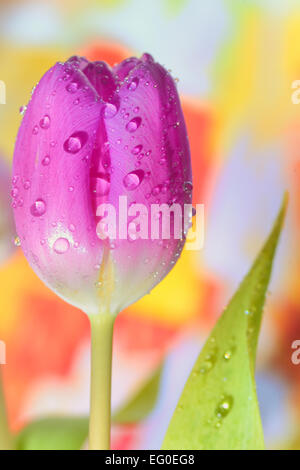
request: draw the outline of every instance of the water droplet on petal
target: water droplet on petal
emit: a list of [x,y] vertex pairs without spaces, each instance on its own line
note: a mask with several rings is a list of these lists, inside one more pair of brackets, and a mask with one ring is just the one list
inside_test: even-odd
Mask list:
[[149,63],[153,63],[154,61],[154,59],[152,55],[148,53],[144,53],[141,58],[144,61]]
[[45,130],[49,128],[51,123],[50,117],[47,115],[46,115],[40,120],[40,124],[39,122],[41,128]]
[[69,153],[74,154],[78,153],[84,146],[86,143],[88,139],[88,134],[84,131],[80,131],[73,133],[64,143],[64,150]]
[[14,240],[14,245],[17,247],[21,246],[21,241],[19,237],[20,236],[16,236]]
[[28,180],[24,182],[24,186],[23,184],[25,190],[28,190],[30,188],[31,184],[29,180]]
[[142,121],[141,117],[136,117],[134,118],[126,124],[126,130],[131,133],[136,131],[140,126]]
[[193,188],[193,186],[192,182],[188,181],[187,181],[185,182],[184,183],[184,184],[183,188],[185,192],[191,192]]
[[58,254],[63,254],[67,252],[70,246],[69,242],[66,238],[62,238],[62,237],[56,240],[53,246],[54,251]]
[[135,91],[139,83],[139,81],[138,77],[134,77],[136,78],[133,78],[131,82],[128,85],[128,89],[131,91]]
[[138,155],[141,151],[143,147],[143,145],[136,145],[132,150],[132,154],[134,155]]
[[124,177],[123,181],[125,188],[131,191],[131,190],[135,190],[141,183],[144,177],[144,171],[142,170],[137,170],[129,173]]
[[44,166],[48,166],[50,162],[50,156],[47,155],[47,157],[46,155],[42,161],[42,165]]
[[106,119],[110,119],[114,117],[117,113],[118,112],[118,108],[115,104],[111,103],[106,103],[106,104],[103,110],[103,117]]
[[34,204],[33,203],[30,209],[31,214],[36,217],[42,216],[46,211],[46,206],[45,202],[41,199],[37,199]]
[[25,106],[21,106],[19,109],[20,114],[21,114],[23,117],[26,111],[27,107],[28,106],[23,105]]
[[70,93],[74,93],[78,90],[79,86],[77,82],[71,82],[71,83],[67,85],[66,90]]
[[35,135],[39,134],[38,133],[38,126],[34,126],[33,131],[32,129],[32,134]]

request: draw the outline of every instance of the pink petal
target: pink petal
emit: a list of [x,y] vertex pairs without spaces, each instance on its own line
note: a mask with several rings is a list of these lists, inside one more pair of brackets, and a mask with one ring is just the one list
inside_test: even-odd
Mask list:
[[[129,205],[134,202],[144,204],[150,213],[151,204],[178,202],[182,207],[186,203],[191,203],[191,164],[187,133],[175,84],[169,73],[146,54],[136,67],[132,68],[119,90],[120,110],[113,118],[105,121],[107,137],[110,145],[110,154],[112,169],[108,201],[118,208],[119,195],[127,195]],[[116,267],[116,292],[113,309],[118,311],[144,295],[163,279],[178,259],[184,243],[174,238],[170,240],[118,240],[112,254]]]
[[90,313],[97,312],[97,282],[99,275],[99,266],[102,261],[103,244],[96,235],[96,218],[94,213],[90,183],[90,171],[89,167],[96,137],[101,121],[103,106],[96,92],[78,66],[69,62],[65,64],[57,64],[47,72],[36,87],[20,128],[16,144],[13,169],[18,195],[15,199],[16,204],[15,215],[17,230],[23,249],[30,264],[37,273],[52,289],[72,303]]

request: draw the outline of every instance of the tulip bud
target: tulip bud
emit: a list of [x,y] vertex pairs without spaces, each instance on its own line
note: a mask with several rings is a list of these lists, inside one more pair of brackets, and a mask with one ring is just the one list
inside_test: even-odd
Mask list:
[[[18,234],[25,254],[30,264],[45,283],[64,299],[90,314],[105,312],[117,313],[146,294],[165,277],[177,260],[182,250],[189,222],[184,215],[184,204],[191,204],[191,164],[187,134],[176,86],[170,74],[147,53],[141,59],[130,58],[111,69],[103,62],[89,62],[83,58],[73,57],[65,63],[58,63],[45,74],[35,89],[23,119],[16,142],[13,167],[15,196],[14,212]],[[165,238],[160,230],[152,227],[161,217],[157,207],[154,216],[151,211],[155,205],[163,205],[166,211],[175,205],[182,210],[181,236],[174,225]],[[170,220],[176,219],[171,210]]]

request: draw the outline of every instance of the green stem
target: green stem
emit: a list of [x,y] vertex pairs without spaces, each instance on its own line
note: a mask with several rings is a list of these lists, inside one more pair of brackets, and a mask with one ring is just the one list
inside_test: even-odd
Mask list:
[[4,367],[0,365],[0,450],[7,450],[12,449],[12,439],[8,424],[4,395],[2,381],[2,372],[1,367]]
[[113,329],[115,317],[110,314],[90,315],[91,329],[91,378],[90,401],[89,443],[89,450],[110,450],[111,417],[111,379],[112,357],[112,345]]

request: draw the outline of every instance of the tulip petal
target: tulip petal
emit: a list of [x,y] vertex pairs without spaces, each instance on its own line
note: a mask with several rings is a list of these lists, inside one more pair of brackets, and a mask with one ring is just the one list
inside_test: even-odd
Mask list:
[[[183,210],[183,205],[191,203],[191,169],[189,147],[185,125],[175,84],[169,73],[148,55],[144,55],[135,67],[131,68],[119,90],[120,110],[114,117],[105,122],[107,137],[110,144],[110,155],[113,171],[111,175],[108,201],[119,210],[119,195],[127,196],[128,206],[134,203],[142,203],[150,214],[152,205],[178,203]],[[116,292],[113,309],[118,310],[127,306],[150,291],[155,285],[161,281],[177,261],[184,244],[184,240],[172,238],[168,240],[154,239],[123,240],[119,238],[112,252],[112,257],[115,262],[116,276]]]
[[89,313],[96,313],[97,283],[103,252],[103,243],[96,235],[96,218],[93,210],[90,183],[90,162],[97,132],[101,123],[100,117],[103,105],[96,91],[81,70],[85,63],[74,59],[65,64],[57,64],[47,72],[36,87],[22,122],[16,143],[14,159],[14,187],[17,191],[15,214],[17,230],[24,252],[32,267],[45,282],[61,296]]

